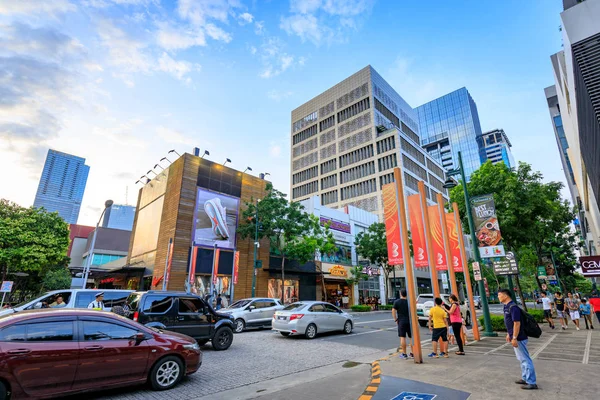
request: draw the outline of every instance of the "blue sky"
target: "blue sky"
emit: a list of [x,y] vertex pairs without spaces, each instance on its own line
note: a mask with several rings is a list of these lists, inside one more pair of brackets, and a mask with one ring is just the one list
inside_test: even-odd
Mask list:
[[561,49],[560,0],[497,1],[269,0],[52,0],[0,0],[0,151],[5,171],[0,197],[31,206],[48,147],[85,157],[91,169],[79,223],[93,224],[106,197],[123,204],[128,186],[128,202],[134,205],[138,194],[134,182],[171,149],[190,152],[194,145],[210,152],[210,159],[219,162],[230,157],[234,168],[270,173],[275,186],[288,193],[290,111],[370,63],[413,108],[465,85],[477,103],[483,130],[503,128],[511,139],[515,158],[532,164],[549,180],[565,181],[542,88],[554,84],[549,56]]

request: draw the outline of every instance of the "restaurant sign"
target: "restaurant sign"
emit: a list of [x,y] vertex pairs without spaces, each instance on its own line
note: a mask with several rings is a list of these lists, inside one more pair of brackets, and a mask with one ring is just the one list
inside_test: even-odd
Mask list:
[[333,230],[343,232],[349,234],[351,233],[351,228],[350,224],[345,222],[334,220],[333,219],[321,216],[320,219],[320,225],[325,227],[328,223],[330,229]]

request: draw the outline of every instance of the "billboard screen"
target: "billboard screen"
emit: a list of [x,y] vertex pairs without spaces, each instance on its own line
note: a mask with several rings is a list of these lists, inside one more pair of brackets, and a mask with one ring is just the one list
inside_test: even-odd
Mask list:
[[481,258],[501,257],[505,256],[504,247],[501,242],[502,238],[497,217],[493,196],[492,194],[474,197],[471,200],[471,206],[474,219],[477,241],[477,247],[479,247]]
[[227,249],[231,250],[235,249],[238,217],[239,199],[237,198],[199,188],[197,188],[197,195],[194,226],[193,246],[213,247],[216,246],[221,249]]

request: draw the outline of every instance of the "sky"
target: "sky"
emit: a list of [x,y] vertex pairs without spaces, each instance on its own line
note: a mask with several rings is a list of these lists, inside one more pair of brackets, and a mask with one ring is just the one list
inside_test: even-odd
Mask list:
[[554,83],[549,55],[561,50],[560,22],[562,0],[497,0],[473,1],[417,0],[0,0],[0,158],[3,169],[0,196],[24,206],[32,205],[48,148],[84,157],[91,168],[78,223],[94,225],[106,199],[135,205],[140,185],[134,183],[171,150],[190,153],[194,147],[209,151],[212,162],[232,160],[231,167],[241,170],[251,166],[253,173],[268,172],[275,186],[288,194],[290,185],[290,111],[369,64],[373,66],[413,108],[464,86],[477,104],[483,131],[502,127],[512,142],[515,159],[529,163],[543,173],[545,181],[565,181],[543,89]]

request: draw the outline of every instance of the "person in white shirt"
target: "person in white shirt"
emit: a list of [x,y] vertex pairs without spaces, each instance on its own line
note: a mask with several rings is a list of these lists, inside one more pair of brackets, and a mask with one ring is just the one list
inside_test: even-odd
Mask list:
[[95,300],[91,302],[88,306],[88,309],[93,309],[97,310],[104,311],[105,309],[103,301],[104,297],[104,292],[100,292],[96,294],[95,299]]
[[547,297],[547,293],[543,290],[541,293],[541,299],[543,307],[544,317],[548,322],[550,327],[554,330],[555,328],[552,316],[552,307],[553,303],[551,299]]

